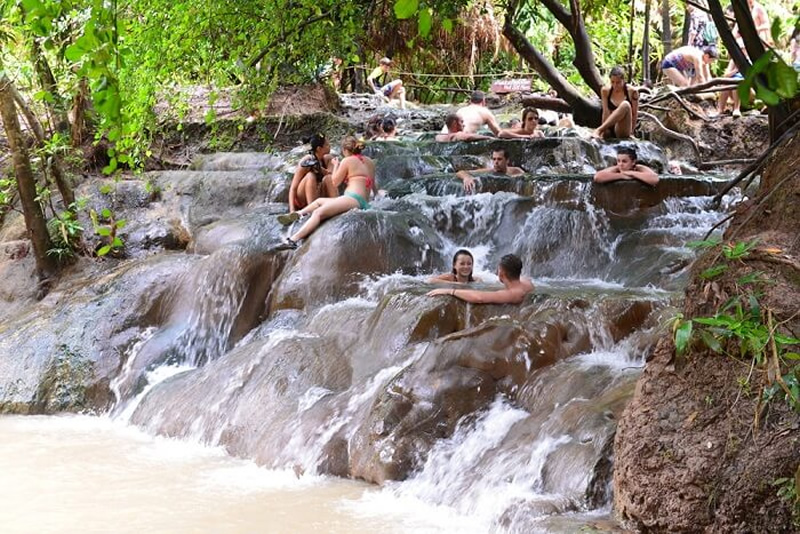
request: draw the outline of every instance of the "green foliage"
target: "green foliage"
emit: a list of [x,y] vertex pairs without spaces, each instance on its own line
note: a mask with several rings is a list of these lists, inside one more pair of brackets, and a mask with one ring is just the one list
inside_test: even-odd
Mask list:
[[10,179],[0,178],[0,213],[2,213],[6,210],[11,209],[13,200],[16,194],[16,180]]
[[777,488],[777,496],[791,506],[793,523],[795,527],[800,528],[800,466],[798,466],[794,477],[785,477],[779,478],[773,481],[772,485]]
[[777,106],[781,101],[793,98],[798,92],[798,72],[785,62],[773,49],[769,49],[755,61],[737,90],[741,99],[746,102],[749,98],[750,90],[754,89],[757,97],[770,106]]
[[74,257],[75,254],[79,247],[84,229],[77,218],[74,204],[71,210],[65,211],[48,220],[47,225],[48,231],[53,248],[49,249],[47,254],[55,257],[62,262]]
[[122,240],[116,233],[125,227],[126,223],[125,219],[116,219],[114,214],[109,208],[103,208],[99,214],[94,210],[90,210],[90,216],[93,226],[96,235],[100,237],[104,244],[96,251],[97,256],[101,257],[113,253],[119,253],[124,249],[124,244]]
[[[775,379],[771,385],[763,391],[766,401],[776,396],[783,396],[792,408],[800,412],[800,354],[791,348],[800,346],[800,339],[781,334],[772,322],[771,313],[762,306],[759,300],[761,296],[760,287],[768,282],[760,270],[740,277],[736,280],[737,292],[719,307],[713,316],[685,319],[682,315],[677,317],[673,325],[673,333],[677,356],[684,355],[696,339],[714,353],[723,354],[740,359],[752,359],[755,365],[766,368],[772,363],[773,369],[781,366],[790,368],[785,376]],[[727,271],[730,263],[740,261],[747,257],[756,245],[758,241],[730,243],[722,245],[715,241],[693,242],[695,248],[720,248],[717,259],[724,259],[725,263],[713,265],[699,274],[702,279],[712,280]]]

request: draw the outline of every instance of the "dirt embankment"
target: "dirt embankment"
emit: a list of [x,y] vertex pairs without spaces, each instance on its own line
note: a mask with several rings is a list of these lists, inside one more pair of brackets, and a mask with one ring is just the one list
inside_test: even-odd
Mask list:
[[[799,527],[790,503],[778,496],[777,478],[795,478],[800,460],[800,415],[781,398],[767,403],[760,400],[769,380],[766,366],[751,366],[750,361],[714,353],[701,344],[693,344],[685,356],[677,359],[671,334],[667,333],[660,341],[637,386],[636,393],[619,424],[615,446],[615,510],[631,526],[649,532],[727,532],[756,533],[797,532]],[[724,239],[734,242],[757,242],[757,246],[747,257],[728,263],[729,271],[710,281],[698,275],[719,261],[719,249],[707,254],[695,264],[683,311],[685,317],[713,316],[731,296],[741,294],[747,283],[742,278],[751,274],[767,281],[758,285],[758,300],[764,318],[770,310],[773,325],[781,324],[780,331],[800,338],[800,138],[796,135],[773,154],[761,182],[773,188],[740,208]],[[726,348],[733,354],[739,351],[731,342]]]

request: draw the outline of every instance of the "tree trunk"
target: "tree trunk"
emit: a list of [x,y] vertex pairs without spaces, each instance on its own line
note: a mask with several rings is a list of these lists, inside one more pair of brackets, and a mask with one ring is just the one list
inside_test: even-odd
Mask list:
[[560,97],[569,104],[572,110],[575,122],[584,126],[595,127],[601,124],[602,110],[599,102],[588,100],[568,82],[525,37],[518,29],[511,24],[510,18],[506,18],[502,33],[509,41],[517,52],[557,93]]
[[681,46],[687,46],[691,27],[691,16],[688,7],[684,10],[684,17],[681,38]]
[[71,127],[71,143],[73,147],[79,147],[83,142],[84,135],[86,128],[86,109],[88,98],[88,84],[85,78],[81,78],[78,83],[78,90],[73,100],[73,121]]
[[649,60],[650,50],[649,46],[650,30],[650,22],[651,0],[646,0],[645,5],[645,12],[644,27],[642,47],[643,75],[643,80],[645,85],[649,85],[650,80],[649,67]]
[[62,96],[58,93],[57,83],[46,59],[36,38],[32,38],[31,45],[31,54],[33,62],[41,88],[52,96],[52,102],[45,99],[45,104],[50,115],[51,123],[51,128],[57,131],[67,131],[69,128],[69,122],[67,114],[64,110],[64,102]]
[[[586,84],[599,96],[603,83],[602,78],[596,65],[590,38],[585,27],[577,0],[569,0],[571,12],[566,10],[559,0],[541,0],[544,5],[565,28],[570,34],[574,43],[575,53],[573,64]],[[509,26],[509,17],[513,15],[512,11],[508,12],[505,26]]]
[[21,131],[10,81],[4,74],[0,74],[0,111],[11,151],[14,165],[18,191],[22,205],[25,223],[32,243],[36,265],[37,274],[41,280],[46,280],[56,273],[56,266],[54,260],[46,252],[51,248],[51,244],[44,216],[40,207],[36,200],[36,187],[28,153]]
[[[66,210],[75,200],[74,193],[71,186],[66,178],[62,169],[61,161],[57,154],[53,154],[47,161],[47,168],[55,183],[61,196]],[[17,107],[20,109],[36,139],[38,147],[43,147],[45,143],[44,130],[39,120],[27,104],[27,103],[14,85],[9,85],[9,89],[13,94]]]
[[633,58],[634,54],[634,32],[635,10],[635,2],[632,1],[630,6],[629,19],[628,51],[627,60],[628,69],[627,70],[627,80],[633,80],[633,72],[634,62]]
[[[665,56],[672,51],[672,34],[670,14],[670,7],[669,0],[661,0],[662,36],[663,55]],[[649,69],[649,62],[648,67]]]

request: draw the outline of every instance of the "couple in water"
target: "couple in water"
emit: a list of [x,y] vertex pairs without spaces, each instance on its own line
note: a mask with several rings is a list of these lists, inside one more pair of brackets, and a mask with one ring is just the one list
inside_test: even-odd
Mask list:
[[[431,290],[426,296],[449,295],[470,303],[493,304],[520,304],[528,293],[532,292],[534,288],[532,282],[527,279],[521,279],[522,263],[521,259],[512,253],[502,257],[498,265],[497,274],[504,288],[496,291],[449,288],[442,288]],[[452,272],[436,276],[428,280],[432,282],[445,282],[465,284],[481,281],[473,277],[473,270],[474,260],[472,255],[467,249],[460,249],[454,254]]]
[[[332,190],[331,198],[316,198],[295,212],[297,193],[292,194],[292,190],[298,190],[302,178],[298,179],[298,187],[295,187],[295,180],[299,172],[295,174],[290,191],[290,212],[277,217],[280,223],[287,226],[297,221],[307,217],[306,221],[301,228],[285,240],[279,248],[284,249],[297,249],[299,240],[305,238],[317,229],[322,221],[354,209],[368,209],[371,196],[377,193],[375,178],[375,164],[373,160],[361,154],[365,144],[350,135],[342,140],[342,150],[343,158],[340,163],[335,157],[330,160],[328,173]],[[336,196],[335,192],[342,183],[347,184],[343,196]],[[315,171],[313,173],[326,174],[324,170]],[[300,166],[304,165],[302,160]]]

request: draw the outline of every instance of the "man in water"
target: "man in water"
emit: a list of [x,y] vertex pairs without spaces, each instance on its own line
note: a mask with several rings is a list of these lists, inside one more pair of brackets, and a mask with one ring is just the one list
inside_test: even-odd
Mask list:
[[521,304],[526,296],[535,289],[530,279],[521,279],[522,265],[521,259],[512,253],[502,257],[498,265],[497,272],[500,282],[504,285],[504,289],[495,291],[483,290],[439,288],[428,292],[426,296],[450,295],[467,302],[481,304]]
[[394,80],[389,80],[389,72],[393,61],[387,57],[380,59],[380,63],[367,78],[368,83],[375,93],[383,97],[388,104],[393,98],[399,99],[401,110],[406,108],[405,95],[405,91],[402,80],[398,79]]
[[457,172],[456,176],[463,181],[464,190],[468,193],[473,193],[475,189],[475,178],[469,173],[476,172],[491,172],[495,174],[510,176],[519,176],[525,172],[522,168],[509,166],[509,158],[506,149],[501,148],[492,151],[492,168],[482,168],[469,171],[462,170]]
[[474,134],[484,125],[488,126],[494,135],[498,135],[501,129],[496,119],[491,111],[485,106],[485,94],[481,91],[474,91],[470,97],[470,103],[457,111],[457,115],[463,120],[463,131]]
[[637,163],[637,153],[633,148],[623,147],[618,150],[617,155],[617,164],[597,172],[594,176],[594,182],[599,183],[605,183],[620,180],[638,180],[646,184],[653,186],[657,185],[659,179],[657,174],[651,168]]
[[463,132],[463,119],[453,112],[445,117],[445,126],[447,127],[448,133],[437,134],[435,138],[436,142],[467,141],[473,141],[491,139],[491,137],[478,134]]

